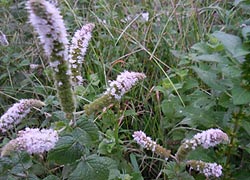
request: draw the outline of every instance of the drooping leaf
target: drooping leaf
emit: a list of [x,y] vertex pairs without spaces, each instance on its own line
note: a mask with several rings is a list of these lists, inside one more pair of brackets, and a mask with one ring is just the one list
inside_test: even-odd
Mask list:
[[246,121],[244,121],[241,125],[244,130],[246,131],[249,136],[250,136],[250,122]]
[[219,80],[216,74],[217,73],[215,73],[210,70],[211,71],[207,71],[197,67],[192,67],[192,68],[197,74],[202,81],[210,87],[216,90],[222,91],[226,90],[226,87],[222,85],[222,80]]
[[94,180],[100,180],[109,179],[109,174],[111,169],[116,169],[117,167],[115,161],[107,157],[101,157],[95,154],[90,156],[89,156],[85,159],[81,160],[78,164],[75,170],[70,174],[69,179],[70,180]]
[[242,29],[242,34],[244,38],[244,39],[249,40],[250,38],[250,26],[247,26]]
[[86,135],[88,140],[87,140],[88,142],[85,143],[89,143],[89,141],[93,141],[92,142],[92,143],[98,140],[99,138],[99,130],[95,124],[91,121],[89,120],[84,116],[83,116],[78,120],[77,121],[77,127],[79,127],[80,131]]
[[191,48],[199,52],[200,53],[204,53],[205,54],[211,52],[210,48],[209,48],[205,42],[200,42],[195,44],[191,47]]
[[177,165],[177,163],[173,162],[171,162],[167,164],[166,169],[163,169],[162,172],[166,174],[168,178],[168,179],[175,180],[194,180],[194,178],[185,171],[185,166],[183,165]]
[[247,90],[243,88],[239,85],[235,85],[232,90],[232,94],[233,104],[236,105],[240,105],[245,104],[250,102],[250,92]]
[[72,137],[73,136],[68,135],[60,138],[56,145],[54,149],[50,151],[48,155],[48,159],[57,163],[60,164],[74,163],[77,160],[82,156],[83,152],[82,146]]
[[217,53],[213,53],[215,54],[204,54],[194,57],[193,60],[199,62],[199,61],[214,62],[219,62],[223,61],[224,58],[220,55]]
[[240,37],[230,34],[229,34],[222,32],[218,31],[211,34],[214,36],[222,43],[227,50],[228,51],[230,52],[233,57],[237,57],[245,55],[250,53],[250,52],[244,49],[242,45],[242,41],[241,41]]

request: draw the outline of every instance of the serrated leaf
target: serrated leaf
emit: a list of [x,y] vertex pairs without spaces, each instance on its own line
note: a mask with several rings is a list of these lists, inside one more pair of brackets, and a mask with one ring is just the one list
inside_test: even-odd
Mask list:
[[216,74],[211,71],[206,71],[197,67],[192,67],[192,68],[197,74],[202,81],[210,87],[216,90],[223,91],[226,89],[224,85],[223,87],[221,80],[219,80]]
[[89,139],[89,140],[93,141],[93,142],[98,140],[99,138],[99,130],[95,124],[93,122],[86,119],[85,118],[87,117],[84,117],[80,118],[77,122],[77,127],[81,128],[82,132],[83,130],[86,135],[87,133],[87,135]]
[[232,92],[232,97],[234,106],[235,105],[240,105],[250,103],[250,92],[247,90],[243,88],[238,85],[239,86],[235,85],[237,86],[233,87]]
[[194,44],[191,48],[199,52],[200,53],[204,53],[205,54],[211,51],[210,50],[210,49],[205,42],[200,42],[195,44]]
[[[83,146],[88,146],[92,145],[96,143],[98,139],[98,135],[97,137],[93,136],[92,136],[91,132],[89,133],[88,129],[75,128],[72,133],[73,138],[74,136],[75,141],[79,143]],[[98,131],[95,131],[95,133],[98,133]],[[90,128],[89,130],[91,130]]]
[[109,174],[111,169],[116,169],[117,167],[115,161],[107,157],[101,157],[97,155],[94,154],[94,155],[89,156],[85,159],[80,161],[77,166],[75,170],[70,174],[69,179],[70,180],[94,180],[100,180],[109,179]]
[[219,62],[223,61],[224,58],[217,53],[213,54],[205,54],[194,57],[193,60],[199,62],[199,61],[214,62]]
[[83,152],[82,146],[78,143],[76,141],[73,137],[68,135],[69,136],[64,136],[60,138],[56,145],[54,149],[50,151],[48,155],[48,159],[57,163],[60,164],[74,163],[77,160],[82,156]]
[[250,122],[246,121],[244,121],[241,126],[242,126],[242,128],[246,131],[249,136],[250,136]]
[[250,37],[250,26],[247,26],[242,29],[242,34],[244,38],[245,39],[249,39]]
[[246,55],[250,53],[250,52],[244,49],[242,45],[242,41],[241,41],[240,37],[231,34],[223,33],[225,32],[216,31],[218,32],[214,32],[212,35],[217,38],[232,55],[233,57],[237,57]]
[[164,169],[161,171],[167,175],[169,180],[195,180],[194,178],[185,171],[185,166],[183,165],[178,165],[174,162],[171,162],[167,164],[166,169]]

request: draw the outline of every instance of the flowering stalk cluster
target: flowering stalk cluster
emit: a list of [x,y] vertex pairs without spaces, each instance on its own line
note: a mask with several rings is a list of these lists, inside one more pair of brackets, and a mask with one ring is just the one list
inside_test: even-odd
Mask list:
[[88,115],[89,115],[95,112],[99,111],[105,107],[109,106],[112,102],[115,102],[121,99],[121,97],[133,87],[138,81],[143,79],[146,78],[145,74],[143,73],[133,72],[125,71],[118,75],[116,80],[114,81],[109,81],[109,86],[102,96],[97,99],[91,103],[84,106],[85,113]]
[[54,74],[53,73],[55,83],[58,93],[58,95],[62,109],[66,114],[67,118],[72,118],[75,110],[75,102],[71,85],[70,75],[70,71],[68,63],[68,42],[66,30],[62,17],[59,11],[55,6],[55,5],[47,1],[43,0],[29,0],[27,3],[27,8],[29,12],[29,18],[31,23],[36,31],[39,35],[39,38],[44,49],[45,53],[50,59],[50,65],[53,70]]
[[109,87],[104,94],[109,94],[115,98],[115,99],[120,100],[123,95],[127,92],[140,80],[142,80],[146,77],[144,73],[134,72],[125,71],[118,75],[115,81],[109,81]]
[[207,177],[213,176],[214,177],[220,177],[222,174],[222,166],[217,164],[218,163],[207,163],[199,160],[199,161],[194,160],[190,160],[186,163],[189,167],[190,165],[190,170],[194,169],[195,171],[199,171],[199,172],[204,174]]
[[72,40],[69,52],[69,60],[72,77],[73,86],[80,85],[82,85],[82,81],[83,81],[81,74],[81,70],[83,61],[84,61],[84,57],[86,53],[89,42],[92,36],[91,34],[93,29],[95,25],[93,23],[89,23],[85,25],[81,28],[82,29],[76,31],[72,39]]
[[33,129],[29,128],[24,129],[26,130],[19,131],[16,139],[12,140],[2,148],[1,156],[5,156],[9,154],[11,151],[16,150],[22,150],[27,152],[30,154],[40,154],[50,150],[55,147],[55,145],[58,140],[58,132],[51,129],[43,129],[39,130],[38,128]]
[[11,129],[16,125],[20,123],[23,118],[29,113],[31,108],[34,107],[40,108],[41,107],[45,105],[42,101],[34,99],[23,99],[16,103],[13,106],[7,110],[5,114],[1,116],[0,121],[0,132],[5,132]]
[[196,149],[198,147],[196,146],[201,146],[205,149],[208,149],[209,147],[213,147],[223,142],[228,142],[229,139],[226,133],[225,133],[219,129],[211,129],[204,131],[195,135],[192,139],[188,140],[185,141],[179,148],[176,154],[176,158],[180,161],[186,160],[185,159],[189,152]]
[[167,160],[171,155],[171,151],[166,149],[159,145],[154,141],[150,138],[152,137],[145,136],[147,135],[142,131],[135,131],[133,135],[134,140],[141,146],[146,149],[156,153],[157,154],[162,156]]

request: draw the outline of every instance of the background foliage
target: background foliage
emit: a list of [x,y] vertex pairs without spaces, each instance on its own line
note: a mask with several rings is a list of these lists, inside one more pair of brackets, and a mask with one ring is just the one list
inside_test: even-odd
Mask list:
[[[225,1],[213,0],[193,1],[189,0],[179,1],[119,1],[109,0],[90,1],[84,0],[72,1],[62,0],[59,5],[70,36],[86,22],[92,22],[96,24],[83,68],[84,85],[76,89],[79,116],[76,128],[71,128],[60,110],[58,101],[51,77],[51,72],[36,35],[28,23],[25,1],[12,1],[0,0],[0,28],[7,36],[10,44],[6,47],[0,45],[0,114],[4,113],[13,103],[22,98],[37,98],[45,101],[46,107],[41,110],[32,111],[22,124],[16,128],[12,134],[1,137],[1,147],[14,137],[16,132],[26,126],[32,127],[52,127],[56,129],[65,128],[55,149],[43,156],[30,156],[25,153],[18,153],[6,158],[0,158],[0,179],[97,179],[205,179],[203,175],[191,171],[191,177],[184,167],[179,167],[173,162],[167,162],[148,151],[139,148],[132,140],[132,132],[141,129],[163,146],[175,152],[184,138],[189,138],[200,130],[216,127],[221,129],[230,136],[230,145],[222,145],[213,149],[205,150],[201,149],[190,154],[190,158],[210,162],[217,162],[223,166],[223,175],[220,179],[247,179],[250,175],[250,163],[249,159],[250,147],[250,113],[249,109],[250,95],[249,87],[250,67],[249,45],[250,35],[249,16],[250,2],[246,0]],[[112,80],[124,70],[144,72],[147,76],[146,80],[124,96],[120,104],[116,104],[95,116],[87,117],[81,114],[83,105],[95,99],[105,90],[108,80]],[[144,11],[149,13],[149,21],[143,20],[140,15]],[[36,69],[31,69],[31,64],[39,65]]]

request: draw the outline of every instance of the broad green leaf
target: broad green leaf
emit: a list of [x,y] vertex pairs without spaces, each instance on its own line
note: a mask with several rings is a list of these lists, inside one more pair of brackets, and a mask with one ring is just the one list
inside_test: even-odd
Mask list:
[[169,119],[174,119],[175,117],[182,116],[182,114],[180,114],[181,108],[182,110],[182,105],[177,97],[172,97],[168,99],[164,99],[161,104],[161,108],[164,115]]
[[177,163],[173,162],[171,162],[167,164],[166,169],[163,169],[162,172],[166,174],[168,178],[168,179],[173,180],[195,180],[194,178],[185,171],[185,165],[177,165]]
[[10,169],[14,166],[14,162],[10,159],[6,157],[1,157],[0,160],[0,177],[5,178],[3,179],[7,179],[3,176],[7,176],[7,173],[8,175]]
[[64,136],[60,138],[56,145],[54,149],[50,151],[48,155],[48,159],[57,163],[60,164],[74,163],[76,160],[80,159],[81,155],[83,154],[83,150],[81,145],[78,143],[76,141],[73,137],[68,135],[69,136]]
[[250,103],[250,92],[247,90],[241,87],[239,86],[241,85],[235,85],[232,90],[232,94],[233,104],[236,105],[240,105]]
[[84,146],[89,146],[94,144],[98,141],[99,137],[99,131],[95,124],[91,121],[89,121],[83,117],[77,121],[77,126],[73,131],[71,134],[74,139],[79,143]]
[[211,72],[213,71],[208,71],[201,69],[197,67],[192,67],[192,68],[197,74],[202,81],[210,87],[216,90],[223,91],[227,90],[226,89],[226,87],[222,85],[222,80],[219,80],[216,74],[217,73]]
[[219,62],[223,61],[224,58],[220,55],[217,53],[213,54],[205,54],[194,57],[193,60],[199,62],[199,61],[214,62]]
[[241,125],[244,130],[246,131],[249,136],[250,136],[250,122],[246,121],[244,121]]
[[24,152],[23,152],[19,154],[19,162],[16,164],[15,165],[11,170],[10,172],[14,174],[18,174],[18,173],[22,174],[23,173],[28,169],[32,167],[33,163],[31,157],[28,153]]
[[212,35],[216,37],[232,55],[233,57],[237,57],[246,55],[250,53],[250,52],[244,49],[242,45],[242,41],[241,41],[240,37],[233,35],[222,32],[216,31],[218,32],[214,32]]
[[97,155],[94,154],[94,155],[89,156],[85,159],[81,160],[74,171],[70,174],[69,179],[70,180],[108,180],[109,178],[109,174],[111,169],[116,169],[117,167],[115,161],[107,157],[101,157]]
[[242,34],[244,38],[245,39],[249,39],[250,37],[250,26],[247,26],[242,29]]
[[33,165],[32,166],[30,169],[30,173],[31,171],[33,175],[34,174],[38,176],[41,176],[45,174],[47,169],[45,169],[47,168],[42,165],[44,164],[38,163],[37,163]]
[[107,155],[108,154],[112,154],[116,147],[116,142],[114,134],[114,131],[108,130],[107,129],[106,136],[99,145],[98,148],[98,153]]
[[201,42],[194,44],[191,48],[199,52],[200,53],[204,53],[205,54],[209,52],[211,52],[211,50],[207,45],[205,42]]

